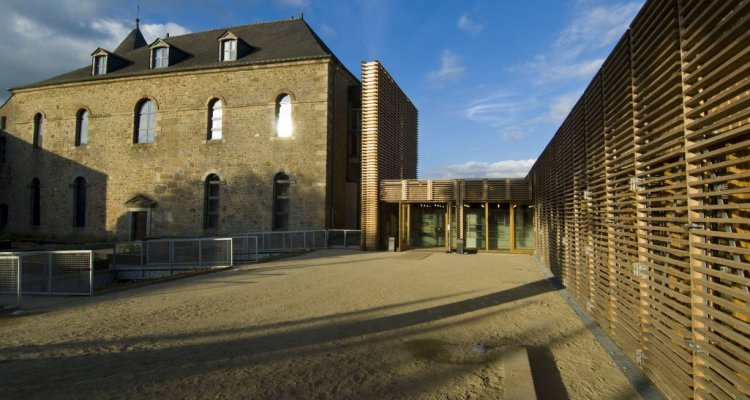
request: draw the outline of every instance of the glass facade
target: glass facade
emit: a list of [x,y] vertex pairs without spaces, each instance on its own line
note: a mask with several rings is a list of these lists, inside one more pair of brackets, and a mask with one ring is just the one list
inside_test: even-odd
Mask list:
[[511,250],[510,242],[511,238],[510,229],[510,204],[507,203],[503,204],[488,204],[488,250]]
[[481,250],[485,249],[485,204],[464,204],[464,228],[465,232],[464,239],[464,247],[467,249],[476,249]]
[[534,237],[533,214],[533,210],[530,205],[514,205],[514,226],[515,248],[521,250],[534,250]]
[[445,205],[437,204],[416,204],[412,206],[411,215],[411,242],[414,247],[444,247],[446,244],[446,209]]
[[457,251],[458,233],[457,215],[463,210],[464,238],[464,249],[484,251],[534,251],[533,210],[530,205],[507,203],[477,203],[465,204],[460,208],[450,203],[435,203],[415,204],[401,203],[401,249],[414,248],[444,247]]

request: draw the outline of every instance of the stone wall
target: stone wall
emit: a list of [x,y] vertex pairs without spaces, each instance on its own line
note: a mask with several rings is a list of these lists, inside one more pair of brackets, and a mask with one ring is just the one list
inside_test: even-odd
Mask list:
[[[129,208],[124,204],[136,195],[143,195],[157,203],[151,212],[150,236],[212,235],[272,229],[273,176],[282,170],[291,178],[289,229],[325,228],[328,224],[326,218],[331,149],[334,132],[331,128],[331,70],[335,62],[329,59],[258,66],[156,74],[138,77],[100,80],[38,88],[18,89],[0,111],[6,118],[7,158],[0,166],[0,204],[9,204],[8,232],[25,235],[40,235],[79,240],[128,239],[130,234]],[[151,144],[133,144],[136,103],[145,98],[153,100],[157,106],[155,142]],[[219,228],[203,229],[204,199],[204,180],[212,172],[221,178]],[[291,94],[294,130],[291,138],[277,138],[275,132],[275,100],[282,91]],[[86,227],[73,228],[73,181],[78,176],[84,177],[88,183]],[[215,97],[224,102],[222,141],[207,141],[208,104]],[[90,110],[88,145],[75,147],[76,112],[82,108]],[[31,227],[31,181],[35,177],[41,181],[41,223],[39,227]],[[33,122],[36,112],[44,115],[44,136],[42,149],[32,149]],[[346,135],[337,129],[335,135]],[[345,78],[355,84],[357,79]]]

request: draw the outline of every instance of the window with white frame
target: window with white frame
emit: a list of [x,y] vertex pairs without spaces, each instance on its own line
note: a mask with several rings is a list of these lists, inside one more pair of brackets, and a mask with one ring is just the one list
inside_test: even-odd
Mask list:
[[273,206],[273,230],[289,230],[290,194],[290,178],[285,172],[279,172],[274,176],[273,193],[274,197]]
[[276,131],[277,137],[291,137],[293,132],[292,121],[292,111],[291,96],[288,94],[282,94],[277,98],[276,105]]
[[73,209],[74,220],[73,222],[75,227],[85,227],[86,211],[86,180],[82,177],[77,177],[74,182],[73,188],[74,190],[73,197],[74,211]]
[[43,130],[43,121],[44,117],[41,113],[37,113],[34,118],[33,133],[33,142],[32,144],[34,148],[42,148]]
[[221,140],[222,136],[223,105],[221,99],[213,99],[209,104],[209,119],[208,136],[208,140]]
[[219,223],[219,208],[220,186],[220,178],[215,174],[209,174],[205,181],[204,219],[204,228],[208,229],[213,228],[217,228]]
[[105,55],[102,55],[94,57],[94,75],[103,75],[107,73],[107,56]]
[[139,103],[136,109],[136,118],[135,125],[136,131],[134,137],[134,143],[154,143],[155,131],[156,109],[154,102],[152,100],[146,99]]
[[31,226],[39,226],[41,221],[41,189],[40,180],[37,178],[33,178],[31,184]]
[[168,67],[169,63],[169,47],[159,47],[152,50],[152,68],[163,68]]
[[77,112],[76,118],[76,125],[75,146],[82,146],[88,144],[88,137],[89,113],[87,109],[82,109]]
[[230,39],[221,41],[222,49],[222,61],[233,61],[237,59],[237,45],[238,41],[235,39]]

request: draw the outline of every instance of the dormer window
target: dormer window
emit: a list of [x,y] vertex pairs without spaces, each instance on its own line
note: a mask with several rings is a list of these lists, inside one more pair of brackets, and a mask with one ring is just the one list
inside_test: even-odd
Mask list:
[[164,68],[169,66],[169,47],[159,47],[152,50],[152,68]]
[[99,48],[91,54],[92,58],[92,76],[104,75],[117,69],[123,66],[123,60],[117,56],[101,48]]
[[100,55],[102,56],[98,56],[94,57],[94,75],[103,75],[107,73],[107,56],[105,55]]
[[219,61],[235,61],[247,54],[250,50],[249,46],[235,35],[231,32],[227,31],[218,38],[219,46]]
[[226,40],[222,41],[222,61],[233,61],[237,59],[237,39]]

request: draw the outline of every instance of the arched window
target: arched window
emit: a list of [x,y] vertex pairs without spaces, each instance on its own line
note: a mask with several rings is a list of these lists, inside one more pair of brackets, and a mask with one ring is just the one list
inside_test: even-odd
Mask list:
[[40,182],[38,178],[34,178],[31,183],[31,216],[31,220],[32,226],[40,226],[41,209]]
[[77,177],[74,182],[74,197],[73,201],[74,207],[74,227],[85,227],[86,205],[86,180],[82,177]]
[[34,118],[33,144],[33,148],[42,148],[43,126],[43,116],[41,113],[37,113]]
[[9,210],[8,205],[6,204],[0,204],[0,229],[4,228],[8,224]]
[[273,230],[289,230],[289,193],[290,183],[289,176],[282,172],[280,172],[274,176],[274,181],[273,226]]
[[204,216],[204,228],[217,228],[219,220],[219,209],[220,187],[220,179],[216,174],[211,174],[206,177],[205,184]]
[[220,140],[222,137],[222,129],[223,109],[223,105],[221,99],[215,99],[209,103],[209,115],[208,136],[208,140]]
[[0,136],[0,163],[4,163],[6,160],[6,140],[5,136]]
[[86,145],[88,141],[88,121],[89,113],[86,109],[82,109],[77,112],[76,118],[76,125],[75,146],[79,146]]
[[135,123],[136,131],[134,137],[134,143],[153,143],[155,130],[156,110],[155,104],[152,100],[146,99],[139,103],[136,109],[136,119]]
[[292,111],[291,96],[287,94],[282,94],[277,98],[276,105],[276,131],[278,137],[292,137]]

